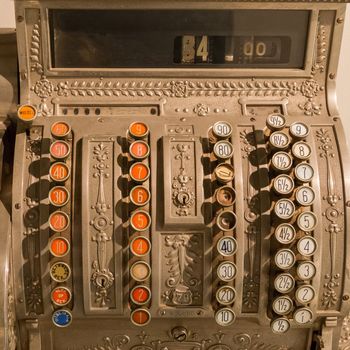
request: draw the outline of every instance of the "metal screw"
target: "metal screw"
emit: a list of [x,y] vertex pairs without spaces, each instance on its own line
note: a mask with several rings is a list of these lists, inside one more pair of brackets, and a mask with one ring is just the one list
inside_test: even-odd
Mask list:
[[334,80],[336,76],[335,73],[330,73],[329,76],[329,78],[333,80],[333,78]]
[[350,207],[350,201],[347,201],[346,204],[347,207]]
[[16,203],[15,206],[16,209],[20,209],[21,208],[21,204],[20,203]]
[[23,16],[18,16],[17,19],[18,22],[23,22],[24,18]]
[[186,328],[182,327],[177,327],[172,330],[172,335],[175,341],[182,342],[186,340],[188,335],[188,332]]
[[341,298],[345,301],[348,301],[350,298],[350,296],[349,295],[345,295]]
[[344,22],[344,18],[340,17],[337,19],[337,23],[340,24],[342,24]]

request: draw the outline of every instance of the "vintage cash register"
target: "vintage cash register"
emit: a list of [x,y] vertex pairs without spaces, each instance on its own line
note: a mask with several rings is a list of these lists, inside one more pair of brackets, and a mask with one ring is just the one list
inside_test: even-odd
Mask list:
[[350,160],[336,102],[337,66],[346,5],[340,1],[277,2],[255,1],[148,1],[16,0],[16,34],[7,32],[0,36],[0,80],[1,156],[0,329],[1,350],[345,350],[350,348],[350,263],[349,258]]

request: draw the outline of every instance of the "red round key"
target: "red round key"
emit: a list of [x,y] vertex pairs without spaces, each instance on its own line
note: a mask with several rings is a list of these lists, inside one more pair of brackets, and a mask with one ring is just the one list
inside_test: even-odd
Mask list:
[[64,206],[69,200],[69,193],[67,189],[65,187],[61,186],[56,186],[52,188],[49,193],[49,200],[51,204],[55,206],[60,207]]
[[50,251],[53,256],[58,257],[62,257],[66,255],[70,249],[70,244],[68,240],[66,238],[62,237],[56,237],[58,238],[54,238],[50,243]]
[[142,159],[146,158],[149,154],[150,151],[149,146],[146,142],[142,141],[136,141],[132,143],[129,148],[129,152],[132,157],[136,159]]
[[52,143],[50,147],[50,153],[52,156],[53,157],[57,159],[63,159],[67,157],[69,155],[70,151],[70,147],[68,143],[64,141],[56,141]]
[[51,133],[54,137],[61,138],[65,137],[69,134],[71,129],[69,125],[65,122],[60,121],[55,123],[51,126]]
[[148,189],[142,186],[137,186],[133,188],[132,189],[130,193],[130,198],[131,202],[135,204],[135,205],[142,206],[148,203],[150,199],[150,193]]
[[145,123],[141,122],[133,122],[129,127],[129,132],[131,136],[138,138],[142,138],[148,135],[149,130],[148,126]]
[[135,304],[139,305],[143,305],[145,304],[150,300],[151,296],[151,292],[148,287],[144,286],[137,286],[133,288],[130,294],[131,299]]
[[69,168],[68,167],[65,163],[59,162],[58,162],[51,165],[49,172],[51,179],[57,182],[63,182],[67,180],[70,174]]
[[151,318],[151,316],[149,312],[147,310],[143,309],[138,309],[134,311],[133,311],[131,315],[131,319],[134,324],[139,326],[143,326],[149,323]]
[[51,214],[49,218],[49,223],[50,227],[53,231],[60,232],[64,231],[69,225],[69,218],[67,214],[63,212],[55,212]]
[[147,180],[150,174],[150,172],[149,167],[145,164],[138,162],[136,163],[134,163],[130,168],[129,172],[130,176],[134,181],[139,182],[143,182]]
[[133,213],[130,219],[131,225],[136,231],[143,231],[150,227],[151,221],[151,219],[148,213],[144,211],[137,211]]
[[62,306],[66,305],[70,302],[71,298],[71,293],[69,289],[65,287],[58,287],[54,289],[51,294],[51,299],[55,305]]
[[137,237],[133,239],[130,245],[131,252],[135,255],[138,256],[143,256],[149,253],[151,245],[148,239],[144,237]]

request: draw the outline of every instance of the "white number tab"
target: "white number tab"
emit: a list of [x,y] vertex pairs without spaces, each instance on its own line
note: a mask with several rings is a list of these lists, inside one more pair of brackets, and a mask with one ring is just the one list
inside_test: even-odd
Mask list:
[[302,139],[307,137],[310,131],[308,126],[305,124],[301,122],[294,122],[290,127],[290,133],[292,136],[293,137],[298,139]]
[[221,326],[228,326],[232,324],[235,320],[236,317],[234,311],[228,308],[224,308],[219,310],[218,310],[215,315],[215,321]]
[[295,263],[296,259],[294,253],[289,249],[282,249],[278,251],[275,256],[275,264],[281,269],[285,269],[283,270],[290,269]]
[[276,290],[281,293],[288,293],[294,288],[295,282],[295,281],[292,275],[288,273],[282,273],[275,277],[274,284]]
[[216,299],[220,304],[227,305],[231,304],[234,302],[236,295],[236,293],[233,287],[227,286],[223,286],[219,288],[216,293]]
[[310,158],[311,154],[311,148],[307,143],[303,142],[298,142],[294,144],[292,148],[292,153],[295,158],[302,160],[306,160]]
[[216,137],[221,138],[228,138],[232,133],[232,127],[228,122],[222,121],[218,121],[220,122],[216,122],[213,126],[213,133]]
[[297,179],[301,182],[306,183],[311,181],[314,175],[314,170],[310,164],[306,163],[299,163],[295,168],[295,175]]
[[231,262],[225,261],[218,266],[217,270],[217,274],[220,279],[221,280],[226,282],[231,281],[235,278],[237,270],[235,264]]
[[290,194],[293,191],[294,187],[294,182],[292,178],[289,175],[281,174],[274,179],[273,186],[274,189],[277,194],[286,195]]
[[297,275],[299,279],[304,280],[309,280],[313,278],[316,274],[316,266],[310,261],[304,261],[299,264],[297,268]]
[[293,159],[292,158],[288,153],[282,151],[275,153],[272,157],[272,165],[275,170],[283,172],[286,172],[291,169],[293,163]]
[[224,256],[231,256],[235,254],[237,247],[237,245],[236,240],[232,237],[223,237],[218,241],[217,245],[217,249],[220,254]]
[[286,124],[286,119],[283,115],[276,113],[272,114],[267,117],[266,123],[269,128],[273,130],[280,130],[284,128]]
[[301,308],[297,310],[296,310],[293,316],[293,320],[294,319],[296,323],[303,325],[311,322],[313,318],[313,314],[311,310],[307,308]]
[[289,145],[290,141],[289,137],[285,133],[278,131],[276,131],[270,135],[269,141],[272,147],[282,150],[286,149]]
[[317,248],[317,244],[316,240],[312,237],[311,236],[307,236],[302,238],[298,241],[297,247],[298,251],[298,252],[304,256],[308,256],[307,257],[311,256],[315,253]]
[[287,296],[280,296],[274,300],[272,306],[275,313],[280,315],[284,315],[288,314],[292,311],[293,307],[293,302],[291,298]]
[[274,210],[276,215],[281,219],[285,220],[289,219],[293,216],[295,212],[295,208],[294,204],[291,200],[287,199],[281,199],[276,202]]
[[279,243],[284,244],[289,244],[293,242],[295,238],[296,234],[296,232],[293,226],[287,223],[283,223],[276,228],[275,233],[275,237]]
[[280,318],[273,320],[271,323],[271,329],[274,333],[279,334],[283,334],[287,332],[290,328],[290,322],[285,318]]
[[317,219],[316,215],[312,212],[307,211],[302,213],[298,216],[297,222],[298,226],[301,230],[308,232],[311,231],[313,231],[317,224]]
[[309,206],[314,202],[315,198],[315,194],[314,189],[308,186],[302,186],[297,189],[295,194],[297,202],[301,205],[304,206]]
[[302,304],[307,304],[311,302],[314,298],[316,293],[314,289],[311,285],[303,285],[305,286],[300,286],[296,291],[295,296],[297,301]]
[[215,144],[214,147],[213,151],[216,157],[220,159],[227,159],[233,156],[233,147],[231,143],[227,141],[223,140],[225,141],[220,141]]

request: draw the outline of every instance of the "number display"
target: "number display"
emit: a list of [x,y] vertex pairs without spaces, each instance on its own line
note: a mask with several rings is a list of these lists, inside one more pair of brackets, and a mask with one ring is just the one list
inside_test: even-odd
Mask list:
[[306,183],[311,181],[314,175],[314,170],[310,164],[306,163],[299,163],[295,168],[295,175],[297,179],[301,182]]
[[225,140],[222,141],[220,141],[215,144],[214,147],[213,151],[216,157],[220,159],[227,159],[233,156],[233,147],[231,143]]
[[297,275],[299,279],[304,280],[309,280],[313,278],[316,274],[316,266],[310,261],[304,261],[299,264],[297,268]]
[[217,245],[217,249],[220,254],[224,256],[231,256],[235,254],[237,248],[237,244],[236,240],[232,237],[223,237],[218,241]]
[[305,211],[298,216],[297,223],[298,227],[302,230],[307,232],[312,231],[314,230],[317,224],[317,218],[315,214],[313,212]]
[[306,186],[301,186],[303,187],[299,187],[296,191],[295,196],[298,203],[303,206],[311,206],[315,199],[315,193],[312,187]]
[[286,315],[290,313],[292,311],[293,307],[293,302],[291,298],[287,296],[280,296],[274,300],[272,306],[275,313],[281,315]]
[[218,310],[215,315],[215,321],[221,326],[228,326],[232,324],[235,320],[236,317],[234,311],[228,308],[224,308],[219,310]]
[[291,250],[287,249],[282,249],[278,251],[275,256],[275,264],[281,269],[288,269],[292,267],[295,263],[296,259],[294,254]]
[[274,281],[274,286],[277,291],[281,293],[288,293],[294,288],[295,282],[295,281],[292,275],[287,273],[284,273],[277,275]]
[[316,240],[313,237],[307,236],[302,238],[298,241],[297,248],[299,253],[304,256],[311,256],[316,252],[317,248],[317,244]]
[[303,325],[311,322],[313,318],[313,314],[311,310],[307,308],[301,308],[297,310],[296,310],[293,316],[293,320],[294,319],[296,323]]
[[307,143],[303,142],[298,142],[294,144],[292,148],[292,152],[293,156],[301,160],[306,160],[310,158],[311,154],[311,148]]
[[276,228],[275,233],[275,237],[279,243],[284,244],[289,244],[293,242],[295,238],[296,234],[296,232],[293,226],[287,223],[283,223]]
[[214,124],[212,129],[215,136],[219,138],[227,138],[231,136],[232,132],[232,125],[227,122],[223,121],[219,121]]
[[311,285],[307,285],[303,286],[300,286],[296,291],[295,296],[297,301],[302,304],[307,304],[311,302],[314,298],[316,293],[314,289]]
[[290,141],[289,136],[284,133],[280,131],[276,131],[270,135],[269,141],[271,145],[272,146],[277,149],[281,149],[282,150],[286,149],[289,145]]
[[274,333],[278,334],[282,334],[287,332],[290,328],[290,322],[285,318],[280,318],[273,320],[271,323],[271,329]]
[[308,126],[305,124],[301,122],[294,122],[290,127],[290,133],[293,137],[298,139],[302,139],[307,137],[310,131]]
[[225,261],[218,266],[217,270],[217,274],[220,279],[221,280],[226,282],[231,281],[235,278],[237,270],[235,264],[231,262]]
[[293,191],[294,187],[294,181],[289,175],[281,174],[275,178],[273,183],[273,187],[276,193],[283,195],[287,195],[289,194]]
[[216,299],[218,302],[219,303],[223,305],[228,305],[233,303],[235,299],[236,295],[235,289],[229,286],[223,286],[219,288],[216,293]]
[[274,113],[276,114],[272,114],[267,117],[266,123],[269,128],[273,130],[279,130],[283,129],[286,125],[286,119],[283,115]]
[[295,208],[294,204],[291,200],[287,199],[281,199],[276,202],[274,209],[275,214],[281,219],[285,220],[289,219],[293,216],[295,212]]
[[276,153],[272,156],[272,165],[275,170],[279,171],[286,172],[291,169],[293,163],[293,159],[292,158],[288,153],[281,151]]

